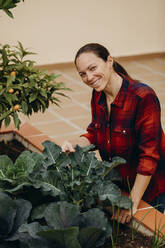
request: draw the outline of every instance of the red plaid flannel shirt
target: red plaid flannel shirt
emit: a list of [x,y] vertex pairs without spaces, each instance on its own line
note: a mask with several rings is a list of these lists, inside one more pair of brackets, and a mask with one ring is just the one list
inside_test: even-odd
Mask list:
[[92,117],[92,121],[87,129],[87,133],[82,135],[89,139],[90,143],[95,145],[99,151],[102,159],[108,161],[114,156],[119,156],[126,159],[126,164],[120,165],[118,168],[120,171],[123,181],[123,185],[128,185],[128,179],[132,188],[137,173],[144,175],[152,175],[151,181],[144,195],[144,199],[149,202],[153,200],[158,194],[165,192],[165,158],[164,160],[164,166],[162,162],[162,157],[165,157],[165,136],[161,127],[160,116],[160,106],[159,101],[154,91],[148,86],[137,81],[135,81],[120,74],[123,78],[121,89],[111,105],[110,119],[108,119],[106,100],[104,92],[97,92],[93,90],[91,103]]

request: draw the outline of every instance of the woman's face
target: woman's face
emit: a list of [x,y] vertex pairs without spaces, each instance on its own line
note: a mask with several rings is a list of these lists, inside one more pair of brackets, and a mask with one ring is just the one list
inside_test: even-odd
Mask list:
[[86,53],[82,53],[77,59],[76,62],[76,66],[79,73],[82,79],[85,84],[99,92],[100,91],[104,90],[110,80],[111,74],[113,69],[112,64],[113,66],[113,61],[112,57],[109,56],[106,62],[101,58],[97,56],[92,52],[84,52]]

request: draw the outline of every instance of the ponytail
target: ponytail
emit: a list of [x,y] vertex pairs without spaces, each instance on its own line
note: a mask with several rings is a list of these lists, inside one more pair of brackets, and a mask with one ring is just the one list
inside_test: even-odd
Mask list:
[[126,70],[121,66],[118,62],[114,61],[113,66],[113,68],[116,73],[120,73],[128,77],[130,77]]

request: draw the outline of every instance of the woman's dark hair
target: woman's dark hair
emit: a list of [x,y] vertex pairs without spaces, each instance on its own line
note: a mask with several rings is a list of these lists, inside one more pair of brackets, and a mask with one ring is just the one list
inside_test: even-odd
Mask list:
[[[83,53],[91,52],[95,54],[97,56],[102,59],[106,62],[108,57],[110,54],[108,50],[103,46],[97,43],[91,43],[87,44],[80,48],[76,54],[74,62],[76,66],[76,61],[79,56]],[[130,76],[129,75],[127,72],[118,62],[114,61],[113,66],[115,72],[117,73],[121,73],[126,76]]]

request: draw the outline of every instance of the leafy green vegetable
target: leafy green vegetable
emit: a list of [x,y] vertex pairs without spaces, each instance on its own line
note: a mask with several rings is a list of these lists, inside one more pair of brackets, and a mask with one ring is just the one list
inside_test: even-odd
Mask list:
[[[114,157],[111,162],[99,161],[96,157],[94,152],[90,151],[94,146],[83,148],[77,146],[74,153],[67,154],[63,152],[59,146],[49,140],[43,143],[44,149],[42,154],[26,151],[21,154],[14,163],[5,155],[0,156],[0,191],[9,193],[18,199],[13,200],[3,193],[1,193],[4,198],[5,210],[3,204],[0,210],[0,223],[6,223],[0,226],[0,231],[5,242],[19,241],[22,248],[35,248],[39,247],[50,248],[54,247],[61,248],[86,248],[102,246],[113,231],[103,211],[97,208],[98,199],[102,201],[104,205],[111,205],[121,207],[126,209],[131,207],[131,200],[127,197],[122,195],[120,189],[114,182],[122,180],[115,168],[116,166],[125,162],[122,158]],[[32,210],[29,217],[29,210],[33,206]],[[29,222],[26,223],[28,217]],[[11,209],[9,206],[11,202]]]
[[[32,224],[27,224],[22,226],[19,230],[22,236],[23,231],[27,235],[28,233],[28,240],[33,239],[32,243],[37,239],[39,243],[39,238],[37,235],[48,240],[52,241],[54,246],[50,246],[50,247],[65,248],[81,248],[89,247],[87,248],[97,247],[103,244],[112,231],[107,219],[104,214],[100,209],[91,209],[84,213],[80,213],[79,208],[75,205],[65,202],[59,202],[55,203],[50,203],[44,210],[43,215],[40,215],[41,218],[45,218],[46,223],[48,228],[44,227],[42,231],[40,225],[34,222],[32,229],[30,228]],[[40,242],[44,241],[41,238]],[[49,247],[49,246],[48,243],[46,247]]]
[[89,152],[87,151],[93,147],[86,148],[84,149],[77,146],[75,153],[71,153],[68,155],[62,151],[60,147],[51,141],[46,141],[43,143],[44,149],[42,155],[36,153],[32,153],[28,151],[23,152],[17,159],[14,164],[8,157],[4,155],[0,156],[0,186],[1,190],[15,194],[20,194],[25,187],[27,192],[31,188],[35,189],[40,199],[44,196],[52,197],[56,200],[64,200],[68,202],[76,204],[81,209],[85,210],[96,205],[97,198],[103,201],[109,201],[109,203],[120,207],[121,203],[123,208],[131,208],[131,203],[130,199],[121,201],[121,197],[123,197],[119,188],[114,182],[121,179],[120,178],[114,169],[118,164],[126,162],[124,160],[118,157],[113,158],[111,162],[101,161],[97,160],[94,152]]
[[30,174],[31,174],[33,170],[35,173],[35,170],[40,164],[42,157],[41,155],[36,153],[32,153],[28,151],[25,151],[21,153],[21,154],[17,159],[13,165],[13,163],[9,157],[5,155],[1,155],[0,158],[0,186],[1,190],[8,192],[16,192],[21,190],[25,185],[27,186],[31,186],[32,184],[30,178]]
[[24,223],[26,223],[28,218],[30,214],[31,208],[32,208],[31,203],[23,199],[16,200],[12,200],[8,195],[1,192],[0,193],[0,203],[1,201],[0,208],[0,241],[13,241],[18,239],[18,228]]
[[53,243],[53,242],[50,241],[37,235],[37,233],[44,230],[45,231],[50,229],[48,228],[50,227],[41,225],[37,222],[33,222],[29,224],[23,224],[19,229],[19,235],[20,247],[23,248],[56,248]]

